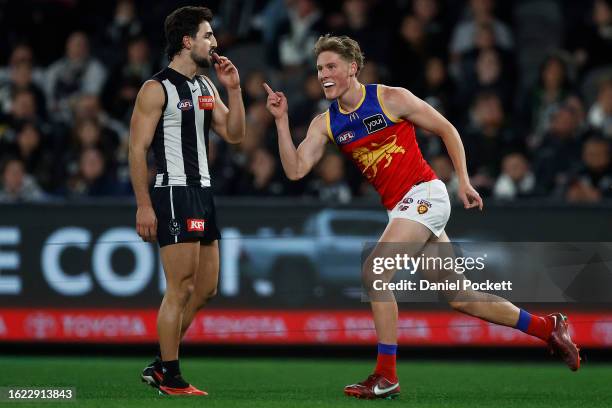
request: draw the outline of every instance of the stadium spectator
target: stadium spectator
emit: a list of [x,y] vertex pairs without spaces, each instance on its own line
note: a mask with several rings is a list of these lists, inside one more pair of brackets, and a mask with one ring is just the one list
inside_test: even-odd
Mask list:
[[476,31],[479,24],[486,23],[491,25],[495,36],[496,42],[502,49],[512,49],[514,45],[512,33],[507,25],[496,18],[494,14],[495,0],[470,0],[466,16],[463,20],[459,22],[455,28],[451,39],[450,48],[451,55],[454,60],[457,60],[461,54],[475,48]]
[[461,82],[460,100],[472,101],[476,95],[484,91],[492,92],[497,94],[502,102],[505,109],[510,109],[514,89],[512,80],[508,74],[504,69],[501,57],[497,51],[493,49],[480,51],[477,55],[473,72],[468,72]]
[[[512,19],[523,11],[520,3],[480,0],[444,2],[437,0],[344,0],[340,2],[323,2],[316,0],[240,0],[238,9],[232,2],[212,2],[219,10],[216,30],[226,41],[257,40],[250,29],[257,28],[277,71],[258,66],[243,78],[244,101],[249,119],[249,138],[242,146],[217,145],[211,134],[211,169],[216,179],[213,187],[218,194],[231,195],[242,194],[235,186],[238,181],[253,180],[249,169],[258,148],[276,154],[276,139],[269,116],[261,102],[267,98],[260,84],[265,80],[279,85],[291,99],[292,134],[297,144],[303,139],[310,117],[326,110],[319,83],[309,70],[313,65],[311,46],[321,33],[348,34],[358,39],[365,50],[366,64],[358,76],[365,84],[386,82],[407,87],[450,119],[465,140],[471,175],[491,189],[506,176],[501,159],[506,157],[517,170],[525,142],[529,147],[527,167],[531,169],[537,182],[533,194],[553,195],[560,199],[590,195],[574,182],[578,171],[586,165],[580,156],[584,136],[591,129],[607,140],[612,140],[612,81],[606,71],[612,70],[612,53],[608,52],[612,39],[612,0],[563,3],[567,36],[562,48],[548,55],[538,68],[533,59],[520,55],[521,71],[515,70],[513,39],[526,36]],[[72,33],[67,40],[53,32],[31,46],[24,42],[17,21],[6,20],[5,66],[0,67],[0,163],[14,156],[22,160],[26,170],[46,192],[54,192],[77,172],[82,149],[94,147],[102,152],[110,179],[125,183],[127,123],[139,85],[155,72],[162,46],[157,33],[146,29],[151,19],[158,19],[164,6],[140,16],[135,0],[122,0],[95,7],[96,15],[84,16],[93,45],[90,52],[86,35],[78,30],[82,28],[69,12],[77,6],[62,8],[63,20],[42,6],[30,18],[62,26],[62,32]],[[439,139],[419,129],[416,136],[426,159],[444,169],[444,149]],[[361,175],[348,165],[344,177],[354,196],[368,195],[368,188],[361,189]],[[476,109],[478,96],[484,93],[495,93],[503,108],[498,110],[497,103]],[[302,195],[311,181],[285,185],[283,195]],[[517,90],[515,86],[538,76],[538,81],[531,88]],[[240,49],[241,57],[258,59],[257,51]],[[65,55],[47,68],[36,64],[46,64],[59,58],[64,48]],[[80,146],[78,139],[99,141]],[[518,190],[516,199],[530,196]],[[98,56],[104,66],[90,56]]]
[[266,81],[266,75],[261,71],[256,70],[249,73],[244,80],[244,98],[245,106],[249,106],[254,103],[266,100],[266,93],[261,84]]
[[321,11],[314,0],[294,0],[287,2],[287,7],[288,17],[280,24],[268,51],[270,61],[274,66],[290,70],[303,67],[306,64],[311,63],[312,51],[314,45],[319,35],[323,33],[324,29]]
[[113,68],[120,63],[121,53],[117,50],[123,50],[127,42],[132,38],[140,36],[143,32],[143,26],[136,13],[135,5],[133,0],[118,0],[116,4],[113,19],[105,24],[103,34],[100,40],[100,46],[97,53],[101,58],[107,67]]
[[580,145],[579,134],[580,124],[577,112],[567,105],[562,105],[552,114],[549,129],[544,136],[543,142],[534,153],[534,169],[537,185],[536,189],[539,194],[560,194],[560,188],[566,185],[568,174],[574,164],[580,160]]
[[594,0],[592,4],[591,20],[587,27],[581,27],[567,32],[567,37],[565,41],[567,49],[573,52],[574,59],[583,75],[590,70],[598,68],[606,67],[610,68],[612,64],[612,54],[610,51],[612,48],[612,1],[608,0]]
[[459,187],[459,182],[450,159],[446,154],[440,154],[435,156],[430,160],[430,164],[437,176],[445,185],[447,189],[451,203],[458,203],[458,199],[457,195]]
[[26,172],[34,177],[38,184],[46,190],[50,190],[53,188],[52,181],[52,177],[53,159],[48,141],[34,122],[23,122],[15,131],[14,142],[6,145],[2,147],[3,151],[8,152],[12,156],[20,160],[24,167]]
[[423,91],[421,97],[441,113],[449,118],[456,119],[456,102],[455,98],[456,92],[455,82],[448,76],[447,68],[442,58],[438,57],[433,57],[427,60],[425,67],[425,74]]
[[612,78],[601,82],[599,87],[597,100],[591,107],[588,114],[588,122],[590,126],[599,131],[608,139],[612,140]]
[[218,11],[215,14],[215,18],[214,22],[217,40],[224,47],[229,47],[238,42],[251,38],[255,28],[261,28],[261,19],[259,13],[263,5],[261,0],[235,0],[228,2],[220,2]]
[[413,15],[405,15],[402,20],[397,34],[393,40],[392,50],[394,50],[390,57],[391,69],[391,81],[394,86],[400,86],[409,89],[418,96],[423,93],[424,72],[425,64],[430,55],[428,40],[425,33],[423,23]]
[[293,116],[292,117],[293,126],[300,127],[308,126],[312,117],[327,109],[328,104],[324,99],[320,83],[316,75],[310,75],[304,80],[303,92],[297,100],[293,107],[290,107]]
[[45,83],[49,112],[54,118],[66,121],[70,120],[71,105],[76,97],[84,93],[97,95],[101,93],[106,77],[106,68],[98,61],[90,56],[88,36],[84,33],[78,31],[71,34],[66,41],[66,47],[65,56],[50,65],[47,71]]
[[154,59],[150,56],[148,40],[145,37],[141,36],[130,39],[127,45],[126,57],[124,61],[117,66],[110,74],[103,91],[102,98],[105,110],[114,118],[122,122],[127,126],[138,91],[143,83],[155,73],[155,64]]
[[249,196],[281,196],[285,194],[285,183],[281,174],[279,171],[277,162],[274,156],[266,149],[262,147],[258,147],[253,152],[250,158],[246,171],[242,172],[237,183],[236,188],[242,195]]
[[471,115],[471,122],[463,136],[465,148],[469,153],[467,157],[468,170],[474,185],[480,187],[481,193],[485,195],[490,193],[496,179],[500,172],[500,166],[502,159],[506,154],[524,149],[523,143],[515,134],[513,130],[508,124],[501,100],[497,94],[490,92],[483,92],[477,96],[473,104]]
[[36,103],[36,110],[38,114],[42,118],[46,117],[46,105],[45,96],[42,90],[38,85],[34,83],[32,75],[32,66],[30,62],[22,61],[13,65],[10,72],[10,78],[6,80],[0,80],[0,110],[5,114],[10,112],[14,95],[19,91],[25,90],[30,92],[34,95]]
[[98,123],[102,130],[107,142],[116,146],[127,139],[128,135],[127,127],[122,123],[112,118],[102,109],[100,100],[96,95],[88,94],[84,94],[76,98],[72,113],[73,119],[72,123],[76,124],[83,121],[91,120]]
[[[387,71],[385,66],[379,64],[373,61],[366,61],[363,67],[358,74],[358,78],[361,82],[366,84],[381,83],[383,79],[387,77]],[[322,111],[327,109],[327,101],[325,107]]]
[[[492,24],[487,22],[482,22],[477,25],[475,32],[474,47],[464,52],[460,55],[460,59],[451,65],[450,69],[454,76],[460,84],[467,82],[474,89],[476,83],[481,83],[485,86],[489,85],[493,80],[486,77],[491,76],[493,72],[498,72],[498,75],[504,78],[504,88],[497,84],[495,86],[502,89],[504,103],[506,107],[512,107],[509,103],[512,95],[507,89],[513,89],[514,75],[513,56],[512,52],[499,46],[495,37],[494,30]],[[495,66],[492,62],[492,55],[495,55]]]
[[66,186],[66,195],[73,199],[93,197],[115,196],[119,193],[118,188],[112,177],[107,170],[106,162],[103,153],[98,149],[94,147],[88,147],[80,151],[78,159],[78,170],[76,174],[68,179]]
[[571,89],[571,84],[567,65],[562,57],[558,55],[549,55],[543,62],[541,66],[538,82],[530,91],[527,99],[523,105],[525,122],[530,129],[537,134],[542,134],[546,129],[551,114],[557,107],[568,95]]
[[582,151],[582,162],[574,172],[569,176],[568,185],[565,197],[570,202],[595,202],[599,201],[603,198],[612,198],[612,151],[610,145],[610,141],[597,137],[591,137],[584,143]]
[[36,98],[34,94],[31,90],[23,89],[14,92],[10,110],[7,115],[0,113],[0,127],[2,126],[12,128],[16,128],[21,124],[25,122],[41,122],[37,111]]
[[7,67],[0,67],[0,82],[10,81],[12,75],[12,71],[14,68],[22,63],[28,63],[32,68],[32,77],[35,83],[40,86],[44,81],[44,71],[41,67],[36,66],[32,49],[27,43],[18,43],[12,50],[9,59]]
[[348,203],[352,196],[350,188],[344,179],[345,175],[344,167],[344,163],[340,155],[335,151],[328,149],[318,165],[316,171],[318,178],[314,179],[308,186],[307,191],[322,201],[328,203]]
[[434,49],[432,50],[435,55],[441,55],[446,54],[446,49],[449,34],[448,27],[444,22],[442,18],[442,14],[440,8],[440,2],[437,0],[414,0],[412,3],[412,14],[419,20],[423,27],[430,44]]
[[493,197],[497,199],[513,200],[519,198],[531,196],[534,192],[535,188],[535,175],[531,172],[527,158],[522,153],[510,153],[503,158],[502,165],[502,172],[496,181],[493,190]]
[[33,177],[29,175],[25,172],[25,168],[23,162],[18,159],[12,158],[6,160],[2,169],[2,187],[0,190],[0,202],[4,203],[27,202],[34,202],[44,200],[45,196],[43,192]]
[[390,49],[388,39],[388,28],[377,19],[377,15],[374,11],[372,2],[367,0],[344,0],[342,3],[342,11],[340,20],[342,24],[333,30],[340,35],[347,35],[359,42],[362,46],[362,52],[366,55],[369,60],[384,64],[388,61],[388,57]]

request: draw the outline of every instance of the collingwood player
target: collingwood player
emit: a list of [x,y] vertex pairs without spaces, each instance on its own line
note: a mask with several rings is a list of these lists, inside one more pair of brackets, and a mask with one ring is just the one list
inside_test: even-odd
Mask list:
[[[142,373],[142,380],[158,389],[161,393],[173,395],[208,395],[183,380],[180,372],[178,356],[180,342],[198,310],[216,293],[219,267],[218,241],[220,237],[211,188],[211,179],[208,166],[209,128],[229,143],[239,143],[245,135],[245,114],[238,71],[229,59],[215,53],[217,43],[211,28],[212,13],[208,8],[188,6],[177,9],[165,19],[165,29],[169,65],[142,86],[137,98],[131,120],[129,152],[130,173],[137,204],[136,227],[139,236],[146,241],[159,243],[167,288],[160,307],[157,320],[160,354]],[[202,68],[210,68],[213,63],[219,83],[225,87],[228,95],[228,107],[224,104],[211,80],[197,72]],[[155,185],[150,195],[147,180],[147,150],[152,146],[154,152],[157,170]]]

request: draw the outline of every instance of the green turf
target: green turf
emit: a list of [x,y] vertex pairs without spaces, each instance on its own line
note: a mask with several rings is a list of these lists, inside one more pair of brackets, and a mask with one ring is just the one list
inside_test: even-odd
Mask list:
[[332,407],[385,406],[474,408],[481,407],[591,407],[612,407],[612,365],[585,365],[578,373],[573,373],[560,364],[421,362],[402,361],[399,369],[402,391],[401,398],[393,401],[367,401],[345,398],[341,391],[345,384],[363,379],[372,367],[372,362],[343,360],[206,359],[193,357],[182,360],[182,370],[185,378],[210,392],[208,397],[176,397],[158,396],[157,391],[140,383],[139,372],[146,362],[144,358],[32,357],[0,357],[0,386],[44,387],[57,386],[69,386],[77,388],[77,402],[42,402],[35,405],[22,402],[9,404],[0,402],[0,406],[85,407],[224,407]]

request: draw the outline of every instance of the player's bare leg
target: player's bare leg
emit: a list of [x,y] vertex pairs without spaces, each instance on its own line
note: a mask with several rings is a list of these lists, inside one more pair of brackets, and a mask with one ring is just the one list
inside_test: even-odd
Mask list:
[[[383,233],[379,241],[384,244],[379,246],[374,250],[367,263],[371,263],[373,257],[394,257],[396,248],[392,247],[385,247],[384,243],[410,243],[410,249],[416,253],[420,248],[426,244],[432,234],[428,228],[417,222],[411,220],[395,218],[391,221]],[[397,304],[391,292],[388,292],[388,298],[383,301],[371,301],[371,305],[378,341],[385,344],[397,344],[397,331],[398,309]],[[394,271],[388,271],[380,277],[388,283],[393,277]],[[367,275],[371,274],[372,268],[366,264],[364,271],[364,279],[367,279]],[[407,254],[411,256],[415,254]]]
[[[472,316],[494,323],[506,326],[514,327],[519,319],[520,309],[510,302],[498,296],[492,294],[470,290],[455,292],[450,295],[449,304],[453,309]],[[439,256],[444,257],[447,255],[453,256],[455,254],[442,254],[439,252],[450,248],[450,240],[444,231],[439,237],[433,236],[425,247],[423,253],[428,257],[434,257]]]
[[[576,371],[580,366],[579,348],[572,342],[569,333],[567,319],[563,314],[557,313],[547,316],[538,316],[532,315],[520,309],[508,300],[492,294],[470,290],[463,290],[444,294],[452,308],[457,311],[479,318],[492,323],[519,329],[544,341],[548,344],[550,350],[560,356],[572,371]],[[427,257],[454,255],[454,254],[441,254],[440,251],[452,251],[452,247],[444,245],[451,242],[444,231],[438,238],[434,236],[425,246],[423,251]]]
[[162,247],[160,251],[166,279],[166,291],[159,309],[157,324],[161,355],[163,361],[177,360],[180,339],[181,325],[185,308],[194,289],[193,278],[199,265],[199,242],[187,242]]
[[166,291],[158,313],[157,325],[161,357],[162,375],[159,382],[155,384],[159,389],[160,393],[176,395],[207,395],[206,393],[197,389],[184,381],[181,375],[178,358],[182,319],[185,309],[194,290],[193,279],[199,265],[199,255],[200,245],[199,241],[174,244],[162,247],[160,252],[166,279]]
[[[371,305],[378,341],[378,351],[377,364],[373,374],[364,381],[346,386],[344,390],[346,395],[364,399],[383,398],[390,399],[399,396],[400,388],[396,372],[396,362],[398,307],[392,291],[387,291],[383,293],[369,293],[371,300]],[[430,230],[420,223],[411,220],[396,218],[390,222],[380,238],[379,243],[365,262],[362,273],[364,288],[372,288],[372,267],[373,259],[377,257],[394,257],[397,247],[392,245],[385,245],[385,243],[409,243],[410,256],[415,255],[426,243],[432,234]],[[385,282],[390,282],[396,270],[391,270],[376,277]]]
[[199,265],[193,277],[193,285],[194,289],[184,310],[181,327],[181,333],[180,338],[183,338],[198,311],[216,294],[219,274],[219,255],[218,240],[211,243],[200,245],[199,258]]

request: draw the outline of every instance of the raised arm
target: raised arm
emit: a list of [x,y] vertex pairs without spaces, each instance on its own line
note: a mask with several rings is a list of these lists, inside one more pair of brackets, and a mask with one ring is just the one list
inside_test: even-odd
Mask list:
[[165,102],[165,96],[161,84],[151,79],[144,84],[138,94],[132,115],[130,127],[129,146],[129,163],[131,180],[137,203],[136,225],[137,233],[143,240],[151,242],[156,241],[157,220],[152,205],[148,188],[147,152],[152,141],[157,124],[162,113],[162,109]]
[[482,199],[470,183],[466,163],[465,151],[458,132],[454,126],[443,116],[427,103],[414,95],[409,91],[403,88],[388,87],[383,86],[381,93],[381,98],[386,109],[395,117],[406,119],[418,126],[440,136],[444,143],[450,156],[459,180],[459,189],[458,194],[466,209],[477,207],[482,210],[483,204]]
[[226,88],[228,96],[228,108],[222,101],[216,88],[212,85],[215,96],[215,101],[216,105],[213,111],[212,126],[213,130],[222,138],[227,142],[233,144],[241,142],[245,136],[246,128],[245,112],[240,85],[240,80],[237,68],[225,57],[219,56],[214,52],[213,57],[216,63],[214,66],[219,82]]
[[309,173],[313,167],[322,157],[328,140],[325,114],[320,114],[312,120],[305,138],[296,149],[291,136],[287,111],[288,106],[286,98],[282,92],[274,92],[266,83],[262,84],[268,93],[267,105],[266,106],[269,112],[274,116],[278,135],[279,150],[282,164],[285,173],[290,180],[299,180]]

